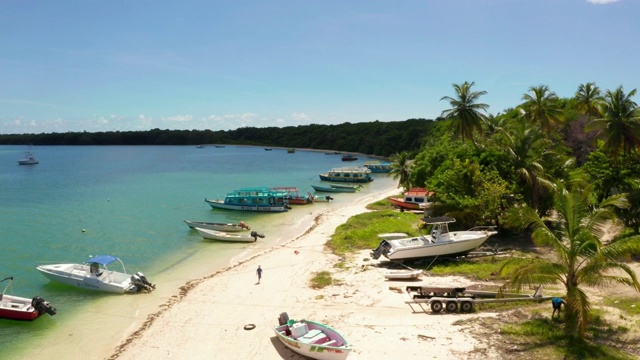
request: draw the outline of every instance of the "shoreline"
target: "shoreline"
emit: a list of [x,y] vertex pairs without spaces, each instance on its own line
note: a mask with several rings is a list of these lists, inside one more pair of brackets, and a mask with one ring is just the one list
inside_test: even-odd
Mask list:
[[[398,192],[396,186],[360,197],[350,205],[326,210],[314,217],[313,225],[301,234],[202,278],[191,281],[180,287],[180,292],[147,317],[142,325],[123,335],[102,358],[111,360],[183,358],[196,359],[224,358],[235,359],[304,359],[288,349],[277,340],[272,329],[281,313],[286,312],[292,318],[303,318],[328,324],[342,333],[353,346],[349,359],[421,358],[428,352],[434,359],[473,358],[462,354],[480,351],[478,358],[499,358],[485,345],[481,344],[470,335],[463,333],[459,323],[477,314],[463,314],[431,316],[413,313],[404,301],[409,300],[401,289],[408,283],[400,281],[385,281],[375,261],[369,261],[368,249],[351,256],[345,268],[335,267],[341,259],[326,250],[324,245],[334,231],[350,217],[368,211],[365,205]],[[318,290],[311,289],[308,282],[318,271],[330,271],[337,284]],[[462,278],[447,278],[429,279],[431,283],[453,281],[463,283],[469,281]],[[264,271],[261,283],[257,283],[256,269],[259,264]],[[243,329],[248,323],[256,326],[250,330]]]

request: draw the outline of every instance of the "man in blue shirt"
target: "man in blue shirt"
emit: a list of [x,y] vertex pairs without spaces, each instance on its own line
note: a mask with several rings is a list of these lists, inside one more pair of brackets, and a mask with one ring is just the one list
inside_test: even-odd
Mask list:
[[557,311],[558,311],[558,315],[560,315],[562,310],[562,305],[565,305],[566,307],[566,301],[562,298],[558,297],[554,297],[553,299],[552,297],[552,303],[553,309],[552,318],[553,318],[556,312]]

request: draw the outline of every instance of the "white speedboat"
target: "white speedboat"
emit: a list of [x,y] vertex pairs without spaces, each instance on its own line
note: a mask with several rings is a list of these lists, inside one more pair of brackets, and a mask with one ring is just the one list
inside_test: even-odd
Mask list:
[[380,243],[378,247],[371,252],[371,258],[378,259],[381,255],[390,260],[400,261],[424,258],[441,258],[462,256],[467,254],[481,245],[492,235],[497,233],[494,226],[477,227],[464,231],[458,231],[450,232],[448,228],[448,223],[455,222],[455,219],[450,217],[439,217],[435,218],[423,218],[422,221],[429,225],[432,225],[432,230],[430,235],[424,235],[413,237],[387,239],[383,239]]
[[260,234],[252,230],[250,234],[246,234],[230,233],[220,231],[198,228],[200,227],[196,227],[196,229],[204,239],[224,241],[235,242],[253,242],[257,241],[257,237],[264,238],[264,234]]
[[[50,280],[85,289],[115,293],[127,293],[150,292],[155,289],[155,285],[149,282],[141,271],[134,274],[127,274],[123,263],[119,258],[109,255],[98,255],[91,258],[82,264],[70,263],[60,264],[40,265],[36,266],[37,270]],[[110,270],[107,266],[115,262],[119,263],[123,271],[118,271]]]
[[245,230],[250,230],[250,228],[247,224],[242,221],[237,224],[229,223],[204,222],[199,221],[183,220],[190,228],[195,230],[197,228],[228,232],[237,232]]

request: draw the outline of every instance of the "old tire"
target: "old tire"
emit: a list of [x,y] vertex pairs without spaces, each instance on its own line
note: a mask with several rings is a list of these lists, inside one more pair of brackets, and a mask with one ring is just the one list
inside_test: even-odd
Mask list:
[[458,306],[456,302],[454,301],[450,301],[446,303],[446,312],[450,313],[457,312],[458,308]]
[[442,311],[443,307],[442,302],[437,300],[431,302],[430,307],[433,313],[439,313]]
[[289,319],[288,313],[284,312],[282,313],[281,313],[278,320],[279,320],[279,325],[286,325],[288,323]]
[[468,313],[472,312],[473,310],[473,303],[469,301],[466,301],[462,302],[460,307],[461,311],[461,312]]

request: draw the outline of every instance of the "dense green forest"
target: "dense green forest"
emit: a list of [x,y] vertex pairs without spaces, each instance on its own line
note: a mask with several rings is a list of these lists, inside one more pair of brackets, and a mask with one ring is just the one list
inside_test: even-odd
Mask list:
[[385,122],[345,123],[337,125],[321,125],[315,124],[302,126],[253,128],[255,127],[246,127],[228,131],[192,130],[165,130],[155,129],[147,131],[120,131],[91,133],[87,132],[78,132],[34,134],[0,135],[0,144],[11,145],[184,145],[211,144],[248,145],[280,147],[327,149],[349,152],[353,152],[386,157],[394,153],[404,151],[412,151],[421,147],[421,141],[430,130],[435,121],[423,119],[410,119],[405,121],[393,122]]

